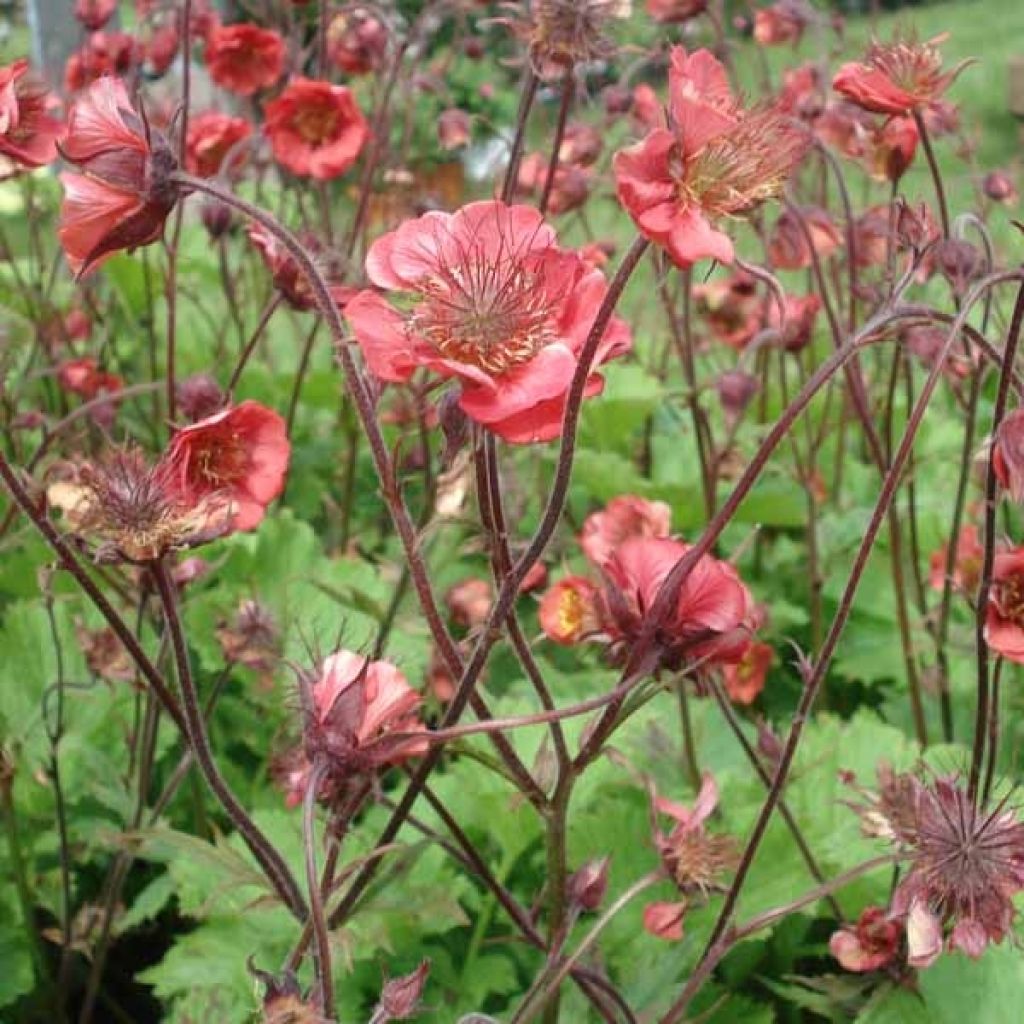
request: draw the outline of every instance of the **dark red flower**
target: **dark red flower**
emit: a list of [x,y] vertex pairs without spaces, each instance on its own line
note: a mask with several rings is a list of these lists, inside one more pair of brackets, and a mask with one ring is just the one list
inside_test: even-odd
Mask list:
[[241,531],[252,530],[262,521],[266,508],[283,490],[290,456],[290,447],[284,421],[276,412],[254,401],[246,401],[175,431],[166,458],[181,495],[196,502],[214,493],[230,499],[232,506],[232,528]]
[[211,77],[217,85],[239,95],[248,96],[277,84],[283,73],[286,54],[285,42],[277,32],[248,23],[241,23],[228,26],[218,25],[209,32],[206,49],[206,63]]
[[895,182],[900,180],[913,161],[919,138],[919,134],[915,121],[909,117],[892,117],[873,132],[869,144],[869,169],[875,179]]
[[[308,311],[316,308],[316,302],[310,284],[293,257],[276,236],[272,235],[258,224],[252,224],[248,230],[249,239],[259,252],[270,273],[275,286],[292,308],[301,311]],[[338,306],[343,308],[355,293],[354,289],[333,281],[334,269],[329,258],[329,254],[315,236],[303,233],[299,238],[305,248],[322,263],[321,270],[325,274],[331,294]]]
[[785,295],[786,325],[782,328],[777,303],[771,302],[767,318],[768,325],[777,329],[783,328],[780,344],[788,351],[795,352],[803,348],[811,341],[815,322],[822,305],[820,298],[814,292],[804,296]]
[[993,440],[992,457],[992,465],[998,482],[1009,494],[1013,501],[1018,502],[1024,501],[1024,409],[1017,409],[1006,415],[997,429]]
[[69,118],[67,136],[61,148],[63,156],[83,173],[62,173],[60,177],[65,191],[58,234],[71,269],[81,277],[113,253],[153,242],[160,237],[165,220],[180,195],[170,178],[177,161],[164,135],[147,125],[133,108],[121,81],[107,76],[94,83],[73,105]]
[[768,248],[773,267],[782,270],[806,269],[812,266],[814,253],[823,261],[841,246],[843,239],[839,228],[826,211],[819,207],[802,207],[798,210],[786,209],[778,217],[769,236]]
[[[189,171],[201,177],[209,177],[222,173],[231,174],[239,169],[247,157],[247,147],[241,144],[251,136],[252,128],[246,119],[211,110],[194,115],[189,119],[186,143],[186,162]],[[225,159],[230,154],[231,158],[228,166],[223,166]]]
[[0,66],[0,153],[22,167],[35,168],[51,163],[57,156],[57,143],[63,135],[64,129],[60,121],[49,114],[50,96],[44,83],[30,71],[28,61],[23,59],[6,66]]
[[1015,206],[1018,200],[1018,193],[1012,178],[1007,172],[998,169],[988,173],[983,180],[982,190],[987,199],[1010,206]]
[[925,43],[897,38],[890,44],[872,43],[862,63],[845,63],[833,78],[833,88],[854,103],[866,110],[887,115],[905,115],[934,104],[969,62],[963,62],[949,72],[942,72],[942,60],[938,45],[947,37],[939,36]]
[[350,89],[327,82],[298,77],[293,79],[277,98],[266,105],[265,131],[270,140],[275,159],[294,174],[326,180],[342,175],[357,159],[369,135],[368,126]]

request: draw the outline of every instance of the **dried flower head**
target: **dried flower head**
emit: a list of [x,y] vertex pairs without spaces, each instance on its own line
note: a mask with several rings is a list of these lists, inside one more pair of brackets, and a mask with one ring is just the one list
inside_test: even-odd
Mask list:
[[[526,39],[530,61],[537,75],[544,80],[558,80],[580,65],[609,58],[615,53],[615,46],[606,33],[609,21],[624,17],[629,11],[629,0],[530,0],[530,22],[512,21],[513,29]],[[518,11],[518,5],[510,5],[511,9]]]
[[68,528],[83,540],[96,546],[96,557],[104,559],[119,557],[131,562],[150,562],[170,551],[195,546],[223,535],[230,529],[232,508],[229,496],[221,492],[212,493],[199,500],[191,500],[177,488],[165,461],[151,467],[139,449],[124,448],[113,451],[100,461],[83,463],[70,468],[69,478],[54,482],[47,490],[48,502],[62,510]]
[[890,910],[893,915],[907,920],[908,958],[912,966],[927,966],[940,954],[944,934],[948,946],[978,957],[989,943],[999,943],[1009,932],[1016,912],[1013,897],[1024,888],[1024,827],[1004,798],[988,808],[975,802],[957,777],[941,776],[925,779],[913,773],[896,774],[886,765],[879,769],[879,793],[867,794],[867,803],[859,808],[866,833],[888,839],[909,869],[894,893]]

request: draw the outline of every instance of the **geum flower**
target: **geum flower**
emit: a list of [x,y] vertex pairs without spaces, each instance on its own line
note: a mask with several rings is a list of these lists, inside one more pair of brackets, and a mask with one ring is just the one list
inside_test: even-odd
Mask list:
[[201,177],[209,177],[222,173],[230,174],[238,171],[248,155],[245,143],[251,135],[253,129],[245,118],[232,116],[213,110],[196,114],[189,120],[186,141],[186,160],[188,171]]
[[1010,550],[998,552],[994,558],[991,584],[986,612],[985,639],[991,649],[1011,661],[1024,665],[1024,546]]
[[[654,637],[661,665],[674,669],[689,663],[724,664],[741,659],[747,649],[755,623],[755,604],[733,566],[706,554],[699,559],[685,579]],[[622,543],[603,567],[605,582],[599,601],[602,627],[614,647],[627,647],[639,635],[669,573],[691,547],[687,543],[667,538],[631,537]]]
[[946,37],[942,35],[924,43],[898,38],[888,44],[872,42],[863,61],[844,64],[833,78],[833,89],[865,110],[888,115],[904,115],[933,106],[971,60],[962,62],[949,72],[942,72],[942,60],[938,46]]
[[1024,500],[1024,409],[1017,409],[1006,415],[997,428],[993,441],[991,458],[993,470],[1000,486],[1006,490],[1012,500],[1019,503]]
[[890,915],[905,922],[910,966],[927,968],[940,954],[944,945],[978,958],[989,943],[999,943],[1010,931],[1016,914],[1014,898],[1024,887],[1024,827],[1003,799],[991,806],[978,806],[956,777],[933,777],[926,781],[913,774],[895,774],[886,766],[879,768],[879,793],[867,795],[868,803],[858,807],[866,834],[888,839],[894,845],[897,857],[908,869],[892,895]]
[[808,136],[791,118],[770,107],[745,111],[733,100],[723,66],[705,49],[688,56],[680,46],[672,48],[669,78],[669,128],[656,128],[639,143],[616,153],[614,164],[619,199],[645,237],[665,249],[676,264],[685,268],[706,257],[730,264],[735,254],[730,238],[715,226],[722,220],[743,214],[780,192],[791,171],[808,147]]
[[349,88],[328,82],[298,77],[291,81],[278,97],[265,106],[265,132],[270,140],[275,159],[292,173],[320,180],[328,180],[343,174],[357,159],[369,135],[369,128]]
[[245,23],[227,26],[217,25],[208,35],[205,55],[207,68],[213,81],[222,88],[242,96],[249,96],[264,88],[275,85],[283,73],[286,50],[284,40],[276,31]]
[[166,459],[179,491],[190,501],[197,503],[212,495],[222,495],[231,501],[231,528],[240,531],[252,530],[262,521],[266,508],[283,490],[290,457],[290,446],[284,421],[278,413],[254,401],[244,401],[238,405],[218,412],[196,423],[176,430],[171,440]]
[[[984,549],[981,543],[977,527],[973,524],[965,524],[961,529],[957,538],[951,579],[953,588],[973,597],[979,581],[983,562]],[[944,546],[930,555],[930,565],[929,584],[932,589],[942,592],[945,587],[948,544]]]
[[58,233],[70,267],[80,278],[113,253],[151,243],[161,235],[165,221],[180,195],[172,176],[178,165],[167,139],[136,113],[120,80],[106,76],[96,81],[71,109],[66,138],[60,148],[65,159],[76,165],[82,173],[65,172],[60,175],[65,192]]
[[46,494],[50,504],[61,509],[67,526],[71,532],[94,547],[97,561],[121,559],[134,563],[145,563],[157,560],[169,552],[205,543],[230,531],[231,512],[228,497],[221,493],[213,493],[198,501],[181,491],[165,458],[152,467],[138,449],[127,448],[114,451],[96,463],[84,463],[71,467],[67,477],[50,485]]
[[57,142],[65,132],[62,123],[49,113],[50,97],[45,84],[31,71],[27,60],[21,59],[9,65],[0,67],[0,155],[7,157],[20,167],[33,168],[44,166],[52,162],[57,156]]
[[841,966],[850,971],[860,973],[884,969],[897,958],[900,947],[902,930],[899,922],[890,918],[884,908],[869,905],[861,914],[854,926],[841,928],[832,934],[829,943],[829,950]]
[[[738,863],[738,848],[732,836],[710,833],[704,825],[718,803],[717,786],[711,774],[704,773],[699,793],[692,808],[660,797],[651,785],[651,813],[653,838],[665,872],[683,898],[673,902],[654,902],[645,907],[643,919],[645,929],[655,936],[666,939],[681,939],[683,934],[683,919],[687,911],[696,901],[706,899],[710,892],[722,890],[724,877]],[[675,822],[669,833],[662,832],[658,822],[658,814],[666,815]]]
[[[377,287],[406,296],[398,309],[376,291],[362,291],[349,302],[344,312],[371,372],[384,381],[405,383],[420,367],[460,383],[459,407],[470,418],[510,442],[548,441],[560,435],[566,397],[593,319],[608,289],[603,273],[586,264],[576,252],[557,247],[555,233],[535,209],[486,200],[468,205],[451,214],[432,212],[406,223],[375,241],[365,261],[368,278]],[[585,389],[585,398],[601,393],[604,381],[595,368],[631,348],[630,332],[622,320],[612,317],[599,343]]]
[[352,791],[354,784],[369,777],[382,768],[424,753],[429,745],[425,728],[416,714],[423,697],[410,687],[403,674],[390,662],[374,661],[348,650],[339,650],[325,659],[316,678],[309,687],[311,705],[305,709],[303,745],[278,764],[277,774],[287,790],[286,802],[292,807],[300,803],[310,782],[314,765],[322,766],[317,798],[331,804]]
[[590,514],[584,522],[579,539],[580,545],[586,557],[597,569],[605,566],[622,543],[630,537],[668,537],[671,531],[671,509],[665,502],[651,501],[635,495],[622,495],[611,499],[602,510]]

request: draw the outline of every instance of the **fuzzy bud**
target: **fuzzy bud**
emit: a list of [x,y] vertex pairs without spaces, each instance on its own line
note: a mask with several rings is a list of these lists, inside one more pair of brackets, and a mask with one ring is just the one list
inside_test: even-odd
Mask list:
[[569,880],[568,891],[571,903],[584,911],[595,911],[601,906],[607,890],[608,880],[609,857],[604,857],[589,861],[573,874]]
[[375,1018],[385,1024],[389,1021],[410,1019],[417,1012],[422,992],[430,967],[430,961],[425,959],[416,970],[409,974],[388,980],[382,989],[380,1001],[377,1007]]

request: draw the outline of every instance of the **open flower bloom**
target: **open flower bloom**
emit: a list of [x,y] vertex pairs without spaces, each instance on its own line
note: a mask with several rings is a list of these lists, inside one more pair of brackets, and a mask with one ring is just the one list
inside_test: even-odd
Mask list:
[[126,75],[131,71],[139,56],[139,48],[134,37],[130,33],[96,31],[87,36],[79,49],[68,58],[65,67],[65,87],[68,92],[75,92],[108,75]]
[[385,24],[365,8],[355,7],[339,12],[332,17],[327,27],[327,55],[332,64],[345,73],[351,75],[366,74],[380,67],[387,53],[388,39],[388,30]]
[[[723,664],[741,658],[748,646],[754,625],[755,607],[751,596],[732,565],[705,554],[698,560],[678,591],[676,599],[657,631],[656,639],[664,664],[676,668],[690,659]],[[605,586],[601,596],[602,625],[612,641],[628,644],[641,630],[666,578],[691,546],[680,541],[666,538],[630,537],[621,544],[604,566]]]
[[288,805],[300,804],[309,783],[313,765],[319,763],[323,768],[317,798],[332,803],[349,790],[353,782],[382,768],[424,753],[429,748],[425,728],[416,714],[423,697],[410,687],[404,675],[390,662],[374,661],[348,650],[340,650],[324,659],[320,672],[310,688],[312,707],[307,710],[302,750],[295,750],[285,763],[286,771],[278,773],[285,785]]
[[763,690],[768,671],[774,659],[774,650],[771,645],[758,642],[750,642],[737,662],[725,664],[723,668],[723,679],[726,691],[730,699],[738,704],[747,705],[751,704]]
[[[344,311],[371,372],[384,381],[404,383],[421,367],[460,382],[459,408],[470,418],[510,442],[548,441],[560,435],[566,397],[593,319],[608,289],[602,272],[587,265],[577,253],[557,247],[555,232],[533,208],[486,200],[468,205],[451,214],[432,212],[404,224],[372,244],[365,265],[370,280],[376,287],[408,296],[399,310],[374,291],[359,292]],[[629,350],[632,338],[624,322],[613,316],[598,346],[593,364],[595,368]],[[595,369],[586,380],[585,398],[602,391],[603,379]]]
[[[668,939],[681,939],[683,916],[696,899],[706,899],[708,893],[722,889],[724,876],[738,863],[738,848],[732,836],[710,833],[704,825],[718,803],[717,785],[710,773],[704,773],[700,789],[692,808],[660,797],[651,786],[652,834],[665,872],[683,898],[675,903],[658,902],[649,905],[644,911],[644,926],[651,934]],[[658,824],[658,815],[667,816],[675,823],[667,834]]]
[[942,59],[938,47],[946,36],[940,36],[927,42],[897,39],[887,45],[873,41],[863,61],[844,64],[833,78],[833,89],[865,110],[888,115],[905,115],[932,105],[936,102],[969,62],[963,62],[949,72],[942,72]]
[[652,501],[633,495],[623,495],[611,499],[603,510],[590,514],[584,522],[579,541],[585,555],[594,566],[600,568],[605,566],[619,546],[629,537],[668,537],[670,533],[671,509],[665,502]]
[[63,124],[49,114],[50,100],[47,88],[30,70],[27,60],[22,59],[6,66],[0,66],[0,155],[5,156],[21,167],[36,168],[51,163],[57,156],[56,144],[63,134]]
[[176,431],[171,441],[167,459],[182,494],[196,502],[214,493],[226,496],[232,503],[232,529],[241,531],[252,530],[262,521],[266,507],[283,491],[290,455],[290,447],[284,421],[275,411],[253,401],[246,401]]
[[977,958],[989,943],[999,943],[1011,931],[1016,912],[1013,898],[1024,888],[1024,828],[1004,798],[992,807],[976,804],[958,778],[945,776],[924,779],[912,774],[894,774],[886,765],[879,769],[879,793],[865,793],[867,804],[859,807],[865,832],[891,841],[906,869],[893,894],[889,915],[905,922],[910,966],[925,967],[934,961],[945,945]]
[[996,431],[992,449],[992,465],[998,483],[1006,490],[1013,501],[1018,502],[1024,501],[1024,409],[1017,409],[1005,416]]
[[276,160],[293,173],[321,180],[329,180],[342,174],[355,162],[369,135],[369,129],[352,93],[347,87],[298,76],[290,82],[280,95],[265,106],[266,123],[265,128]]
[[833,933],[829,943],[830,951],[842,967],[849,971],[861,973],[882,969],[894,961],[899,953],[902,929],[899,922],[889,917],[884,908],[873,906],[865,908],[855,926],[843,928]]
[[[955,589],[973,596],[980,579],[984,552],[976,525],[966,524],[961,529],[957,538],[955,555],[953,563],[952,584]],[[931,554],[929,582],[931,588],[940,592],[944,590],[948,545]]]
[[[238,170],[247,157],[247,148],[243,143],[251,136],[252,128],[245,118],[232,116],[211,110],[193,116],[188,123],[186,146],[186,161],[189,172],[202,177],[208,177],[223,173],[229,174]],[[225,159],[230,155],[229,163],[225,166]]]
[[986,613],[985,639],[991,649],[1011,661],[1024,664],[1024,546],[997,553],[994,559],[992,581]]
[[585,576],[567,576],[553,584],[542,597],[538,612],[540,626],[547,637],[556,643],[568,646],[577,643],[588,635],[598,631],[600,625],[597,606],[598,587]]
[[208,35],[205,55],[207,67],[213,81],[224,89],[243,96],[248,96],[276,84],[283,73],[286,50],[284,41],[276,31],[247,23],[241,23],[228,26],[218,25]]
[[178,190],[170,178],[178,163],[164,135],[144,123],[131,105],[122,82],[106,76],[97,81],[74,103],[69,118],[67,136],[61,148],[62,155],[83,173],[64,172],[60,176],[65,191],[58,234],[71,269],[81,277],[113,253],[151,243],[161,236],[165,220],[178,198]]
[[792,169],[807,148],[807,137],[789,118],[771,107],[745,111],[732,98],[724,68],[706,49],[688,56],[681,47],[672,47],[669,77],[669,128],[656,128],[639,143],[618,152],[613,161],[619,198],[643,235],[666,249],[677,266],[688,267],[704,257],[731,264],[734,254],[731,239],[715,226],[720,220],[747,212],[761,202],[778,194]]

